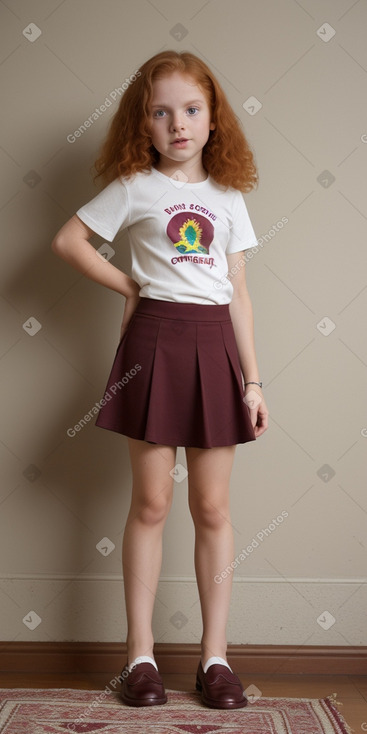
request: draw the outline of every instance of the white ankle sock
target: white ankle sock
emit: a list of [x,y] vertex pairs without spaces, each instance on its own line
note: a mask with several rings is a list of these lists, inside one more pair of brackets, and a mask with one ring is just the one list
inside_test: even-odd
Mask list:
[[154,659],[148,656],[138,656],[128,667],[129,672],[137,665],[144,662],[148,662],[152,664],[156,669],[158,672],[158,668],[156,663]]
[[218,664],[223,665],[227,667],[233,672],[229,665],[228,664],[223,658],[214,656],[210,657],[203,667],[203,670],[205,674],[211,665]]

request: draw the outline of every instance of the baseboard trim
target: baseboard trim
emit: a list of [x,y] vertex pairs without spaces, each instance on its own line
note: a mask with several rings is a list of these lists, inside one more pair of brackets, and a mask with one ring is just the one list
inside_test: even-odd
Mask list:
[[[228,659],[237,672],[247,674],[334,674],[367,675],[367,647],[349,646],[244,645],[228,645]],[[73,673],[84,672],[117,674],[126,662],[126,645],[122,643],[90,642],[1,642],[0,647],[0,672],[5,673],[9,672],[37,673]],[[200,646],[191,644],[161,644],[154,645],[155,657],[161,673],[195,673],[200,655]]]

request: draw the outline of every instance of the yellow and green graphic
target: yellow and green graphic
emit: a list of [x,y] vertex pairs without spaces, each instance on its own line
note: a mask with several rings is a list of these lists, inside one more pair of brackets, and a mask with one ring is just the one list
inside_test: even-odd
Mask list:
[[214,229],[212,223],[207,219],[199,215],[192,216],[190,212],[181,212],[172,218],[167,227],[167,234],[173,243],[176,249],[181,253],[186,253],[195,252],[204,254],[208,254],[210,245],[213,239],[214,233]]

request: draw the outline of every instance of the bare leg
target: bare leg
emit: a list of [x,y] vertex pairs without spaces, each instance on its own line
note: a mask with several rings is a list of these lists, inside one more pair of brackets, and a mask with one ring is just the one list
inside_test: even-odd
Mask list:
[[127,642],[128,664],[132,663],[135,658],[141,655],[153,656],[152,616],[162,561],[162,535],[164,524],[172,502],[173,480],[169,473],[175,465],[176,448],[169,446],[153,445],[146,442],[128,438],[133,480],[131,505],[125,528],[123,543],[123,567],[125,599],[128,627]]
[[203,632],[201,644],[202,650],[201,658],[203,666],[210,656],[226,657],[227,644],[226,633],[232,585],[232,573],[219,584],[214,580],[234,559],[234,546],[229,504],[229,488],[230,478],[236,446],[208,449],[186,448],[189,489],[189,505],[195,527],[195,567],[200,600],[203,624]]

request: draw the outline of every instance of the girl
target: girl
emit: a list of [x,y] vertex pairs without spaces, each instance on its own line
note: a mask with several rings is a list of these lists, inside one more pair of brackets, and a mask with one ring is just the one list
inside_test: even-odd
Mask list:
[[[257,439],[268,427],[268,414],[263,397],[254,347],[252,307],[246,285],[243,251],[257,243],[241,192],[248,192],[258,182],[253,157],[236,117],[211,70],[194,54],[165,51],[145,62],[122,97],[95,168],[107,186],[91,201],[79,209],[54,237],[53,250],[83,274],[126,297],[120,339],[96,425],[127,435],[133,477],[132,500],[123,538],[123,568],[127,623],[127,663],[121,675],[121,693],[124,703],[134,706],[164,704],[167,699],[153,654],[152,613],[161,568],[163,527],[171,505],[177,446],[185,447],[188,473],[189,505],[195,528],[195,566],[203,623],[201,654],[196,683],[204,704],[216,708],[240,708],[248,703],[240,681],[226,661],[226,627],[230,602],[232,574],[221,574],[235,557],[229,507],[229,483],[236,445]],[[111,242],[123,228],[128,228],[132,259],[132,278],[98,255],[89,241],[94,232]]]

